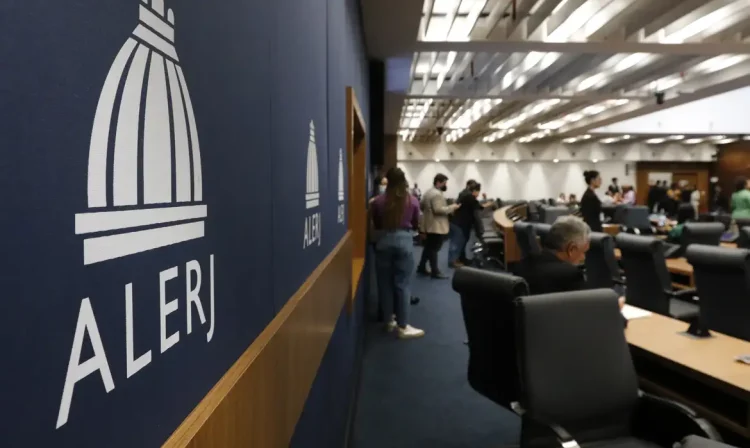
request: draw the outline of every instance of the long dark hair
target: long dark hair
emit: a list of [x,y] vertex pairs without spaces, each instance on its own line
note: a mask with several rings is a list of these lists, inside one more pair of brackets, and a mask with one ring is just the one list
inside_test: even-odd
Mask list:
[[400,228],[405,209],[410,195],[408,191],[408,184],[404,173],[400,168],[394,167],[389,169],[385,176],[388,182],[385,194],[385,200],[383,218],[383,228],[389,230],[394,230]]

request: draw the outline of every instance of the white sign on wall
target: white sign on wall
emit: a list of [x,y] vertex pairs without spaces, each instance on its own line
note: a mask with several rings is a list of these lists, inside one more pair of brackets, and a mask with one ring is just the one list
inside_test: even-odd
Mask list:
[[306,192],[305,196],[306,208],[308,212],[313,211],[305,217],[303,244],[303,250],[315,244],[320,246],[321,242],[321,215],[318,209],[320,200],[319,183],[319,171],[314,121],[310,121],[309,128],[309,139],[307,153],[306,178]]
[[[208,206],[203,202],[201,154],[194,110],[185,79],[174,45],[174,12],[165,9],[164,0],[143,1],[139,6],[139,23],[116,55],[103,84],[94,117],[90,139],[87,177],[88,210],[75,215],[75,234],[83,236],[83,265],[91,265],[134,255],[204,237]],[[116,388],[108,358],[112,356],[112,346],[108,357],[99,331],[91,297],[81,300],[56,425],[57,429],[67,423],[76,385],[81,380],[97,372],[108,394]],[[167,282],[177,283],[182,271],[185,290],[186,335],[192,333],[194,311],[203,326],[207,319],[200,296],[203,270],[198,260],[189,260],[183,267],[175,266],[158,273],[159,291],[160,353],[164,352],[180,341],[180,331],[174,328],[177,318],[173,316],[167,326],[167,316],[178,311],[180,299],[167,297]],[[134,292],[140,289],[128,282],[124,287],[126,372],[124,378],[129,378],[152,362],[152,349],[136,355],[134,348],[134,322],[149,317],[133,316]],[[205,339],[210,342],[215,331],[214,258],[213,253],[209,257],[210,321]],[[86,360],[80,360],[86,337],[93,349],[93,356]],[[110,177],[107,166],[112,166]]]

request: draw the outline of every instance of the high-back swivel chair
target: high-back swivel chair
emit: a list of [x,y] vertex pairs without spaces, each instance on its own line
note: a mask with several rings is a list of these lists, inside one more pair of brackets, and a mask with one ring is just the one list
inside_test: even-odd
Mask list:
[[528,286],[522,278],[503,273],[498,273],[466,267],[457,269],[452,281],[453,289],[460,294],[463,317],[468,337],[469,354],[468,375],[468,382],[475,391],[509,410],[519,397],[518,374],[516,359],[514,299],[528,293]]

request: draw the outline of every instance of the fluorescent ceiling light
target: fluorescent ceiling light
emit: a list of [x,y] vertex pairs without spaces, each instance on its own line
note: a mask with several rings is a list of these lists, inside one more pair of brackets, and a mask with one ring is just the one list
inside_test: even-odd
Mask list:
[[684,143],[687,144],[697,144],[703,142],[703,139],[699,138],[690,138],[692,139],[688,139],[684,140]]
[[574,143],[578,141],[578,138],[572,137],[570,138],[566,138],[562,140],[565,143]]
[[609,138],[605,138],[599,141],[602,143],[609,144],[617,142],[619,139],[611,137]]
[[520,163],[520,159],[516,158],[515,160],[514,158],[514,162],[518,163],[519,161]]
[[480,161],[480,159],[474,159],[475,164],[476,163],[479,163]]
[[713,136],[709,137],[710,139],[715,141],[722,140],[726,139],[726,136],[722,135],[715,135],[717,136]]
[[553,158],[553,163],[558,163],[559,161],[559,159],[555,158],[554,160]]
[[441,160],[437,158],[433,160],[436,162],[439,163],[440,161]]
[[647,145],[648,144],[660,144],[665,142],[665,139],[663,138],[653,138],[646,140]]
[[626,134],[627,135],[623,135],[622,138],[623,139],[627,140],[631,139],[631,136]]
[[598,159],[592,159],[592,161],[591,159],[592,163],[597,163],[598,161]]
[[673,135],[668,137],[669,140],[678,141],[678,140],[682,140],[686,137],[683,135]]

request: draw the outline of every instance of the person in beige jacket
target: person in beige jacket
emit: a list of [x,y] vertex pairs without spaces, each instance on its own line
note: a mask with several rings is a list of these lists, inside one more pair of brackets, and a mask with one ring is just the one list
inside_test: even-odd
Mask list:
[[[420,205],[423,213],[420,230],[425,235],[423,252],[416,272],[423,275],[429,275],[433,278],[441,279],[448,278],[438,270],[438,253],[450,228],[449,215],[461,206],[457,204],[448,205],[444,196],[447,186],[448,177],[443,174],[437,174],[434,179],[433,187],[424,193]],[[431,271],[427,271],[426,266],[429,261]]]

